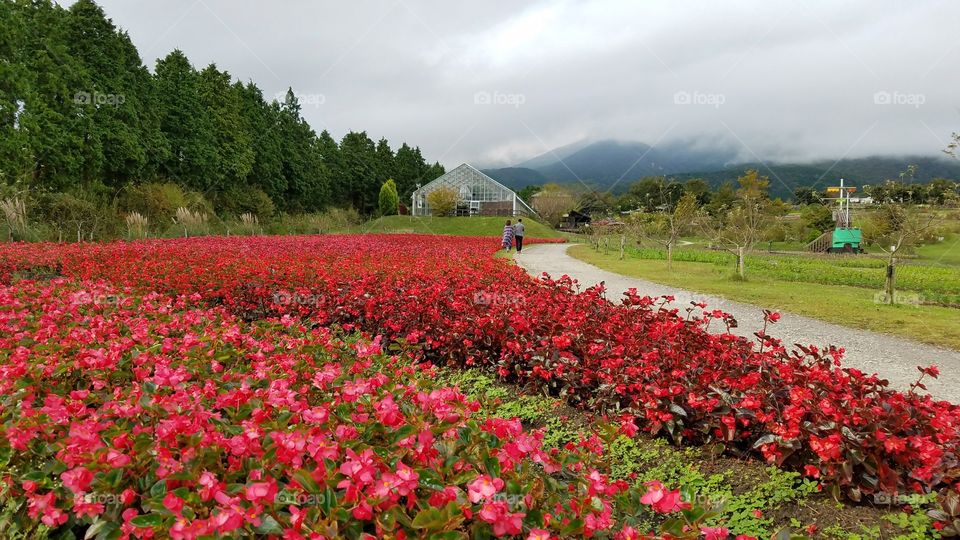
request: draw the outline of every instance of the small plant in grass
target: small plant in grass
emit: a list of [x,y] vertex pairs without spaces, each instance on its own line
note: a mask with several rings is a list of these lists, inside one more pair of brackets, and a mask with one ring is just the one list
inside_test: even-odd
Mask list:
[[138,239],[146,238],[148,231],[148,219],[138,212],[134,211],[125,216],[125,221],[127,228],[128,239],[140,238]]
[[173,219],[174,223],[181,227],[185,238],[191,235],[195,235],[207,234],[207,223],[208,219],[206,213],[199,211],[193,211],[184,207],[179,207]]
[[28,229],[26,205],[23,198],[17,197],[11,197],[0,200],[0,211],[3,215],[7,225],[9,240],[25,240],[28,235]]
[[242,213],[240,217],[241,226],[245,233],[253,236],[259,232],[259,221],[256,215],[249,213]]

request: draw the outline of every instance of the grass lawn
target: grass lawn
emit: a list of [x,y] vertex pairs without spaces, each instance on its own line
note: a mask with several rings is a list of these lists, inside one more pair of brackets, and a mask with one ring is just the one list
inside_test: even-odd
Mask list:
[[709,263],[674,261],[674,270],[668,273],[665,261],[642,259],[628,256],[624,261],[619,260],[615,249],[609,254],[597,253],[589,245],[575,245],[569,249],[570,255],[609,271],[695,291],[723,296],[728,299],[795,313],[846,326],[891,334],[960,350],[960,309],[935,306],[887,305],[874,303],[875,290],[858,287],[783,281],[750,275],[748,266],[747,281],[734,280],[732,271]]
[[[362,233],[414,233],[465,236],[500,236],[507,218],[503,217],[476,216],[468,217],[424,217],[402,216],[397,215],[378,218],[352,228],[345,232]],[[525,231],[525,238],[563,238],[565,235],[529,218],[524,218]]]
[[941,242],[933,244],[927,244],[916,249],[917,254],[925,261],[934,263],[960,267],[960,234],[953,234],[948,236]]

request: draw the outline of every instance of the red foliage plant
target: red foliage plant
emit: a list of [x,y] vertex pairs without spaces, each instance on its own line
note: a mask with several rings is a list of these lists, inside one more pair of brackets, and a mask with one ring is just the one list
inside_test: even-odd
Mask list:
[[[313,237],[204,238],[74,245],[10,244],[0,247],[0,281],[50,274],[67,278],[56,287],[34,291],[41,295],[63,294],[67,282],[80,283],[83,299],[104,303],[96,294],[116,294],[120,306],[129,295],[157,303],[164,297],[193,317],[206,317],[204,310],[219,309],[240,321],[276,321],[280,324],[358,330],[413,349],[418,359],[444,365],[492,367],[504,380],[537,384],[575,404],[618,415],[632,426],[688,444],[722,443],[731,454],[753,454],[820,479],[858,500],[864,493],[922,491],[950,485],[959,480],[956,452],[960,423],[957,406],[919,393],[891,390],[883,379],[841,366],[842,348],[807,345],[787,346],[759,331],[757,343],[730,334],[731,316],[697,304],[682,310],[632,291],[616,304],[607,300],[601,287],[579,291],[571,279],[530,278],[507,261],[490,257],[496,245],[488,239],[397,235],[336,235]],[[240,376],[227,391],[209,389],[207,398],[178,391],[186,384],[204,393],[199,375],[165,360],[175,348],[190,348],[206,338],[180,328],[131,359],[124,353],[154,334],[134,313],[122,328],[73,327],[72,369],[63,371],[63,357],[44,367],[29,358],[39,353],[19,337],[4,338],[3,385],[6,441],[17,451],[31,444],[39,430],[10,423],[10,407],[31,407],[46,377],[80,377],[95,388],[121,387],[112,374],[117,362],[130,361],[139,393],[118,395],[110,406],[120,416],[151,390],[166,388],[178,397],[161,406],[185,411],[173,422],[153,426],[174,437],[203,435],[220,418],[196,400],[214,399],[231,411],[254,401],[261,407],[273,400],[292,408],[298,387],[279,378],[267,388],[254,388]],[[265,354],[278,366],[252,368],[252,376],[269,378],[286,363],[274,353],[288,338],[255,346],[242,333],[214,332],[218,346],[209,345],[209,373],[229,372],[237,358],[218,360],[218,347],[243,348],[258,363]],[[96,419],[77,423],[61,458],[69,465],[71,456],[95,455],[100,462],[110,458],[91,442],[108,427]],[[265,435],[250,424],[223,440],[209,440],[235,448],[235,467]],[[273,455],[297,465],[304,452],[323,452],[308,440],[279,441]],[[83,398],[66,394],[42,406],[63,419],[84,411]],[[393,405],[379,401],[354,414],[375,415],[386,427],[400,419]],[[271,485],[251,477],[248,491],[228,494],[252,503],[271,494]],[[502,532],[514,529],[512,513],[495,505],[479,516],[497,520]],[[121,427],[111,437],[121,437],[112,459],[122,462],[137,434]],[[359,453],[348,471],[351,483],[366,482],[365,458]],[[342,387],[340,399],[349,400],[370,390],[370,382],[350,383]],[[161,452],[155,457],[176,475],[178,464],[189,457]],[[124,334],[108,348],[94,346],[102,331]],[[319,368],[310,384],[317,385],[341,376]],[[80,489],[89,478],[73,472],[63,482]],[[483,482],[468,489],[470,498],[490,488]],[[391,485],[404,486],[403,471],[395,470]],[[56,310],[78,310],[75,304],[54,303]],[[15,383],[29,372],[35,379],[30,385]],[[297,416],[330,414],[302,409]],[[936,376],[935,368],[924,368],[922,376]],[[343,436],[350,438],[350,425],[342,425]],[[256,407],[246,413],[255,425]],[[13,331],[9,309],[4,323]],[[176,510],[180,503],[170,497],[169,506]]]

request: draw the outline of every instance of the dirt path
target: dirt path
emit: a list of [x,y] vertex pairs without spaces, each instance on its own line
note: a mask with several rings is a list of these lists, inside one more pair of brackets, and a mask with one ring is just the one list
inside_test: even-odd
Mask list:
[[[769,332],[787,344],[835,344],[846,349],[845,366],[854,367],[868,373],[876,373],[890,381],[894,388],[906,389],[920,375],[916,366],[936,364],[942,373],[938,380],[926,380],[929,391],[936,397],[960,404],[960,352],[877,333],[849,328],[790,313],[783,313],[780,320]],[[758,306],[731,301],[609,272],[569,256],[566,252],[571,244],[534,244],[515,257],[516,262],[534,276],[545,272],[556,278],[566,274],[580,283],[583,289],[603,281],[606,287],[608,299],[617,301],[628,288],[635,288],[643,294],[654,296],[671,295],[676,298],[676,305],[682,309],[693,300],[705,302],[709,307],[721,309],[733,315],[739,323],[736,333],[753,338],[753,333],[763,326],[762,309]]]

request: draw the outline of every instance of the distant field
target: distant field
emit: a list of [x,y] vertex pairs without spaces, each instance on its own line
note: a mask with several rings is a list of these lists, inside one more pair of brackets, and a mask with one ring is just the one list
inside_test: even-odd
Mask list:
[[[733,267],[726,254],[698,249],[677,250],[673,272],[667,271],[664,260],[652,250],[630,249],[624,261],[618,260],[618,252],[612,248],[608,254],[595,252],[589,245],[576,245],[569,250],[571,255],[609,271],[695,291],[723,296],[728,299],[796,313],[846,326],[893,334],[960,350],[960,309],[935,305],[884,305],[875,301],[875,294],[880,290],[883,280],[882,261],[860,257],[830,259],[759,255],[751,255],[747,261],[747,281],[733,279]],[[913,292],[923,298],[957,298],[960,281],[960,270],[917,265],[902,266],[898,281],[905,292],[916,286]]]
[[924,260],[933,263],[960,267],[960,234],[953,234],[944,238],[944,241],[933,244],[922,246],[916,250],[918,255]]
[[[414,233],[465,236],[500,236],[507,218],[503,217],[489,217],[483,216],[442,218],[438,217],[384,216],[352,228],[347,232],[392,233]],[[553,230],[529,218],[523,218],[527,237],[548,238],[563,238],[564,234]]]

